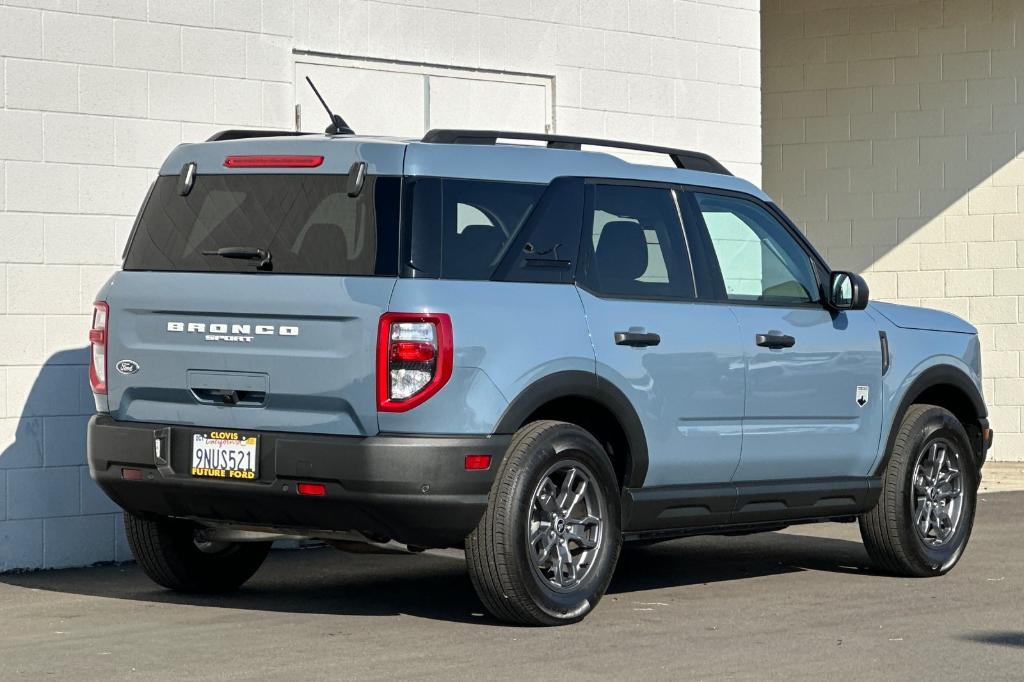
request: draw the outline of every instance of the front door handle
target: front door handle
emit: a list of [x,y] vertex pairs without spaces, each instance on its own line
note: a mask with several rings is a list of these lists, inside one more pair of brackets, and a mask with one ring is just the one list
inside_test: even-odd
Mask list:
[[631,332],[627,331],[619,331],[614,333],[614,339],[616,344],[636,347],[644,347],[655,346],[660,343],[660,336],[656,333]]
[[770,348],[788,348],[795,345],[795,337],[788,335],[766,333],[768,334],[757,334],[755,340],[758,346]]

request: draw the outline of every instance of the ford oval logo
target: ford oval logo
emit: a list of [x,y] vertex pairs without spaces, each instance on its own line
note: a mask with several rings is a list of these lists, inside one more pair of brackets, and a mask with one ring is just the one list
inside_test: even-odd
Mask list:
[[140,367],[138,363],[132,360],[122,360],[116,363],[116,368],[119,373],[126,375],[131,375],[136,373],[139,371]]

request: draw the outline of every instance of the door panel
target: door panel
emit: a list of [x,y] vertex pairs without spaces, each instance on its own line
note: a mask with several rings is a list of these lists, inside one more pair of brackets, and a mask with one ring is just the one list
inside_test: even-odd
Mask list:
[[[739,319],[742,345],[748,368],[742,456],[734,480],[743,481],[866,475],[876,456],[881,425],[881,353],[876,324],[861,310],[833,314],[823,309],[734,306],[733,311]],[[793,336],[794,346],[787,348],[769,348],[756,345],[756,335],[769,333]],[[858,386],[867,386],[867,403],[862,406],[857,403]]]
[[[729,482],[740,458],[744,370],[735,317],[725,307],[681,302],[602,299],[586,291],[580,291],[596,353],[598,374],[616,385],[631,401],[644,427],[649,452],[649,468],[644,487]],[[615,333],[628,330],[658,334],[661,340],[656,346],[637,347],[615,344]]]
[[656,187],[592,184],[588,188],[581,251],[581,294],[596,354],[598,374],[615,384],[629,399],[637,411],[648,441],[649,467],[644,487],[728,482],[739,460],[743,401],[744,368],[736,320],[726,306],[695,303],[695,283],[676,198],[668,189]]
[[728,194],[697,192],[692,202],[700,217],[695,221],[704,232],[693,237],[711,244],[705,264],[719,279],[719,296],[729,302],[738,322],[743,355],[747,366],[742,455],[734,477],[735,482],[866,475],[876,455],[881,425],[881,352],[877,326],[864,311],[833,312],[825,308],[812,259],[786,227],[758,202]]

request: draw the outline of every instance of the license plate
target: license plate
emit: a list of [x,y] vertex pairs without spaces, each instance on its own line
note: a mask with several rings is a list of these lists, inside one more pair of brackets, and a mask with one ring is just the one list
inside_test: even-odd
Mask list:
[[225,431],[212,431],[193,434],[191,474],[197,477],[245,480],[255,480],[258,474],[258,438],[254,435]]

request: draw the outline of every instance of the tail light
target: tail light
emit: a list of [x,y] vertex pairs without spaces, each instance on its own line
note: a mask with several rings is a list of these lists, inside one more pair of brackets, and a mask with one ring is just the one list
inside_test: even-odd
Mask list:
[[109,308],[107,303],[101,301],[94,304],[92,326],[89,332],[89,340],[91,348],[91,358],[89,376],[91,388],[94,393],[101,394],[107,394],[107,357]]
[[451,376],[453,359],[452,329],[450,318],[447,314],[387,313],[381,316],[378,334],[377,361],[377,405],[380,412],[403,412],[421,404],[438,392]]

